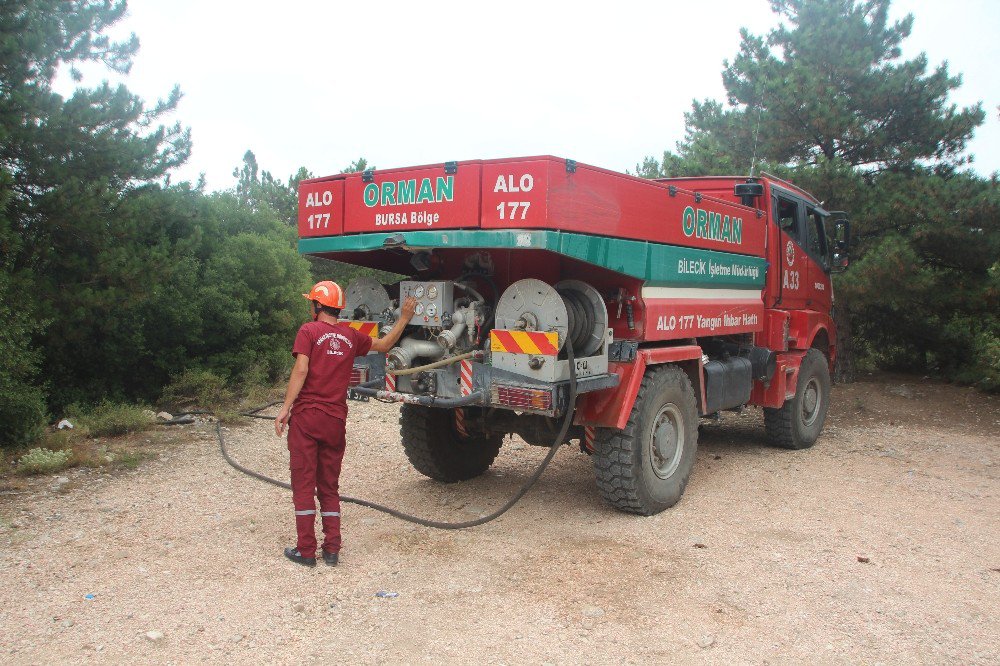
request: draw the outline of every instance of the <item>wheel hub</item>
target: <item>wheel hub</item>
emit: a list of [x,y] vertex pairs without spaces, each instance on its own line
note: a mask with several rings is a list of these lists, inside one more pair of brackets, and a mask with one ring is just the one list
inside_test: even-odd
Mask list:
[[660,479],[667,479],[674,473],[679,465],[684,446],[684,428],[683,417],[677,407],[672,404],[662,406],[653,421],[650,438],[649,457],[653,471]]
[[809,426],[813,424],[818,417],[821,400],[821,390],[818,382],[815,378],[811,378],[804,389],[802,400],[802,421],[804,425]]

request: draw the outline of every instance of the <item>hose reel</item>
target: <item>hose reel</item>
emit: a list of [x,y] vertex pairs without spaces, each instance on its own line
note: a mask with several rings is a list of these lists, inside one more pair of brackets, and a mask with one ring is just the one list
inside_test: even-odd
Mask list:
[[554,332],[558,334],[560,350],[569,341],[577,358],[593,355],[598,351],[603,343],[608,321],[607,309],[600,293],[593,286],[578,280],[564,280],[553,286],[541,280],[529,278],[520,280],[510,285],[504,292],[496,306],[496,327],[501,329]]
[[345,293],[345,304],[343,312],[345,318],[360,320],[372,320],[391,308],[392,304],[388,294],[384,286],[376,280],[370,277],[360,277],[350,282]]

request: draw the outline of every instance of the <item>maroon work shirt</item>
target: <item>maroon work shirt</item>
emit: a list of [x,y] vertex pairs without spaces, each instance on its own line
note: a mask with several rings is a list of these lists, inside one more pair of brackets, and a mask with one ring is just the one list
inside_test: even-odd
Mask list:
[[354,358],[369,353],[373,339],[342,323],[332,324],[321,321],[314,321],[305,324],[299,329],[292,350],[293,356],[303,354],[309,357],[308,374],[291,410],[293,415],[307,408],[317,408],[330,415],[345,421],[347,414],[346,396]]

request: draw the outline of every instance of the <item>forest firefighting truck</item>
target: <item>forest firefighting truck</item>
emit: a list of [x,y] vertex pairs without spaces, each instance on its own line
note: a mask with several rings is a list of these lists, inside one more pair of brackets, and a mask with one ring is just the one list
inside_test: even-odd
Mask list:
[[[349,397],[400,402],[401,442],[412,465],[426,476],[446,483],[473,478],[491,467],[507,434],[515,433],[532,445],[549,445],[566,410],[576,409],[567,438],[592,455],[598,490],[614,508],[649,516],[678,502],[695,462],[699,419],[750,406],[762,407],[767,434],[776,445],[797,450],[812,446],[820,433],[829,407],[831,370],[836,354],[830,273],[846,268],[850,226],[844,214],[826,212],[812,195],[774,176],[647,180],[549,156],[468,161],[313,178],[299,185],[299,252],[404,276],[388,288],[371,276],[348,283],[342,319],[375,338],[395,321],[402,298],[413,296],[419,305],[407,333],[389,353],[357,358]],[[578,401],[569,405],[571,354]]]

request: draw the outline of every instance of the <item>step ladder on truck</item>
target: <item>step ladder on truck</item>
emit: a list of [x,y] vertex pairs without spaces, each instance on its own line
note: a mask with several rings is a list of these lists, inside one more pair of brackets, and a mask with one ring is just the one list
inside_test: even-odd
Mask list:
[[406,276],[388,287],[367,276],[348,283],[342,319],[375,337],[393,325],[402,297],[416,297],[417,311],[406,334],[388,354],[372,354],[356,360],[349,397],[400,402],[401,442],[414,468],[432,479],[450,483],[479,476],[493,464],[506,434],[515,433],[530,444],[548,446],[568,408],[572,356],[577,399],[567,440],[579,440],[581,451],[592,455],[598,491],[614,508],[643,515],[656,514],[679,501],[691,473],[696,454],[699,419],[750,406],[763,408],[766,434],[778,446],[800,450],[812,446],[823,427],[830,400],[830,375],[836,354],[831,274],[848,266],[849,223],[845,214],[826,212],[812,195],[771,175],[646,180],[550,156],[456,162],[313,178],[299,184],[299,252]]

